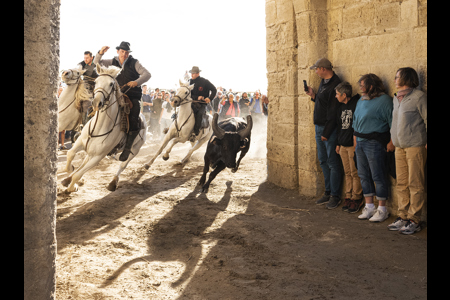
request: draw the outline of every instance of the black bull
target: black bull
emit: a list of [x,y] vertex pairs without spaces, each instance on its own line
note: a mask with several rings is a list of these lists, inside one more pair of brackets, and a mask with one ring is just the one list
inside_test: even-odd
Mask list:
[[[252,118],[249,114],[247,117],[247,123],[241,118],[230,118],[217,123],[218,115],[216,112],[214,115],[212,124],[213,134],[208,142],[206,152],[204,156],[204,165],[203,174],[198,183],[199,186],[202,186],[202,192],[206,193],[212,180],[226,167],[231,168],[233,173],[236,172],[242,159],[249,150],[252,125],[253,125]],[[205,183],[207,173],[208,173],[210,166],[215,170],[210,173],[207,183]],[[236,164],[236,156],[239,151],[241,151],[239,159]]]

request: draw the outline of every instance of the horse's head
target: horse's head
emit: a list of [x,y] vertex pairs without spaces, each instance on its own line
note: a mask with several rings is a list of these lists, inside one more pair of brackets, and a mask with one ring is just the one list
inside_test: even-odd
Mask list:
[[174,107],[177,107],[181,105],[181,103],[185,101],[186,100],[191,100],[191,92],[194,86],[194,84],[190,85],[187,83],[183,83],[180,79],[179,84],[180,82],[180,87],[178,88],[176,93],[172,102]]
[[70,69],[66,70],[63,70],[61,76],[62,81],[68,85],[70,85],[76,83],[80,77],[86,70],[76,69]]
[[95,79],[94,98],[92,105],[95,112],[107,101],[108,101],[111,95],[114,92],[118,90],[117,82],[115,78],[121,70],[119,67],[111,66],[108,68],[100,66],[98,63],[96,66],[97,73],[100,75]]

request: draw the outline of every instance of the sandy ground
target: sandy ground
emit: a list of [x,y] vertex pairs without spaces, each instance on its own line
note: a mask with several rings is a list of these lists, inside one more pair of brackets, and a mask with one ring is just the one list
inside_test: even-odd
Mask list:
[[[176,145],[168,162],[159,157],[145,174],[137,171],[154,154],[160,142],[148,141],[123,173],[117,191],[111,192],[105,188],[117,170],[120,161],[106,158],[84,175],[84,183],[76,193],[66,194],[60,182],[68,174],[63,171],[66,159],[66,151],[59,151],[57,213],[57,299],[366,299],[427,299],[427,229],[410,236],[388,231],[386,227],[394,218],[375,224],[357,219],[357,214],[348,214],[339,208],[332,210],[314,204],[315,199],[301,196],[296,191],[283,189],[267,182],[265,139],[253,134],[250,150],[236,174],[224,169],[214,180],[207,194],[202,194],[196,186],[202,171],[205,145],[196,152],[185,167],[177,165],[189,148],[189,143]],[[73,162],[78,167],[85,154],[80,151]]]

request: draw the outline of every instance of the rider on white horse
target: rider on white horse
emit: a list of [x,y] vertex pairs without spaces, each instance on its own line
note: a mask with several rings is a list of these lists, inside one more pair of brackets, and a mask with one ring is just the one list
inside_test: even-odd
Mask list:
[[95,57],[94,64],[98,64],[99,63],[107,67],[113,65],[123,69],[116,78],[121,88],[125,89],[124,93],[128,96],[131,101],[133,106],[130,111],[129,116],[129,131],[127,135],[127,139],[125,144],[125,148],[119,158],[120,161],[126,161],[130,153],[133,142],[139,132],[140,99],[141,99],[142,93],[141,85],[146,82],[151,78],[151,75],[147,69],[141,65],[139,61],[130,55],[130,43],[122,41],[120,45],[116,47],[118,55],[111,59],[102,60],[102,55],[111,47],[107,46],[103,46]]
[[191,78],[189,81],[189,85],[195,84],[193,89],[191,92],[191,97],[193,101],[191,105],[194,112],[195,119],[194,132],[195,135],[198,136],[200,131],[203,115],[205,114],[207,104],[215,97],[217,91],[214,85],[208,80],[200,76],[201,71],[198,66],[193,66],[189,73],[191,73]]

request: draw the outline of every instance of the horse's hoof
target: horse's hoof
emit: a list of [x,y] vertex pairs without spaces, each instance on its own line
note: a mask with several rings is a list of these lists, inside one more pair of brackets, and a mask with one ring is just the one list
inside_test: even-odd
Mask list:
[[163,158],[162,156],[163,160],[167,161],[169,158],[169,156],[163,156]]
[[64,179],[61,181],[61,184],[66,187],[69,185],[72,179],[72,177],[68,177]]
[[147,170],[151,167],[147,164],[144,164],[143,168],[146,170]]
[[65,193],[69,193],[68,194],[72,192],[77,192],[78,190],[78,185],[76,184],[71,188],[69,188],[65,190]]
[[106,188],[110,191],[115,191],[117,189],[117,185],[116,181],[113,181],[109,183]]
[[231,169],[231,172],[234,173],[236,172],[238,168],[235,168]]
[[209,188],[210,187],[203,186],[201,192],[203,193],[207,193]]

